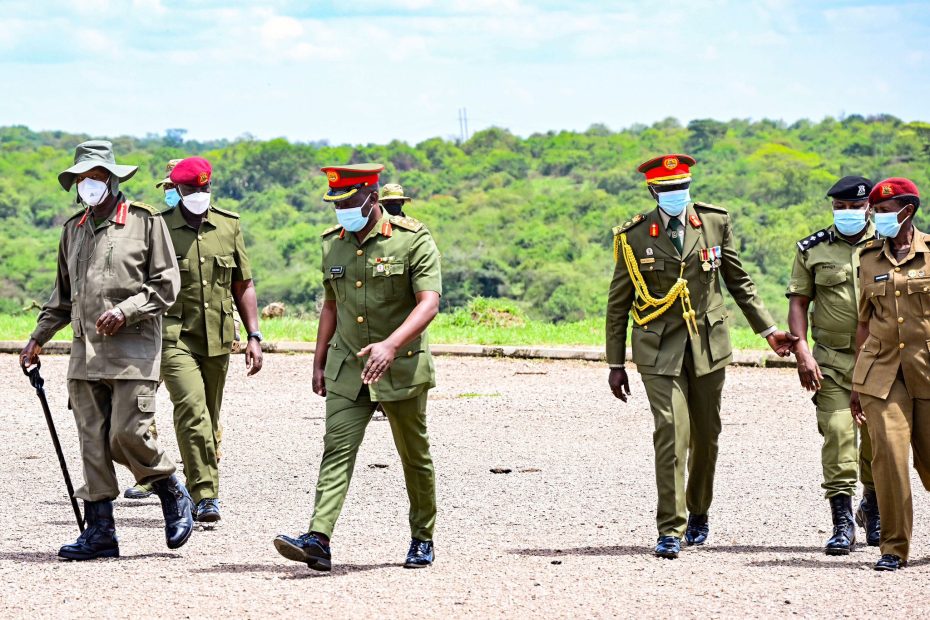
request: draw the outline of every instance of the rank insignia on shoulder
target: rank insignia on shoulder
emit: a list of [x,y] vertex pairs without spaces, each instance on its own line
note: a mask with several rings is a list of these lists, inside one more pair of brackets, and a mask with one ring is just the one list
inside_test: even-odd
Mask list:
[[882,275],[877,275],[873,278],[875,282],[880,282],[889,280],[890,276],[889,274],[880,274]]
[[828,229],[822,229],[797,242],[798,249],[803,252],[808,250],[824,241],[829,239],[832,240],[830,235]]

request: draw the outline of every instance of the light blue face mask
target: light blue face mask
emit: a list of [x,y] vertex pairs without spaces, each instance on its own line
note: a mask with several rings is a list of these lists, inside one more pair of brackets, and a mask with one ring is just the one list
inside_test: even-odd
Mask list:
[[866,227],[866,209],[850,209],[836,210],[833,211],[834,217],[834,223],[837,230],[840,234],[847,236],[853,236],[858,234]]
[[682,190],[678,190],[663,192],[657,192],[657,199],[659,207],[670,217],[676,217],[680,215],[690,201],[690,193],[688,188]]
[[165,203],[169,208],[173,208],[177,206],[181,199],[179,192],[175,189],[169,189],[165,191]]
[[368,217],[361,214],[371,197],[370,193],[365,202],[360,206],[356,208],[344,209],[336,209],[336,214],[339,224],[346,230],[350,232],[357,232],[365,228],[368,223],[370,216],[370,211]]
[[[875,213],[875,222],[876,230],[882,237],[891,238],[895,238],[904,222],[899,222],[897,218],[900,212],[895,212],[891,213]],[[909,216],[903,221],[907,221]]]

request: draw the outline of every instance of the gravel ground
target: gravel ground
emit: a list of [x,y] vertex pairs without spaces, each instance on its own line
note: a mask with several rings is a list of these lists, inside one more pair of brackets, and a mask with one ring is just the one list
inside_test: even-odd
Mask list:
[[[309,520],[322,443],[324,402],[310,392],[310,356],[269,355],[261,374],[247,380],[236,359],[226,391],[222,529],[195,532],[187,546],[173,553],[165,547],[158,500],[117,500],[116,517],[123,558],[83,563],[59,562],[55,552],[77,534],[39,404],[12,355],[0,356],[0,487],[5,491],[0,506],[0,616],[207,617],[304,617],[320,613],[342,617],[423,616],[544,617],[841,616],[882,612],[899,617],[930,612],[930,605],[920,594],[930,576],[930,497],[914,478],[916,516],[911,566],[891,575],[870,570],[879,552],[862,544],[846,558],[829,558],[820,551],[830,528],[829,508],[820,491],[819,441],[813,409],[791,370],[730,369],[723,410],[724,425],[709,543],[672,561],[653,558],[655,494],[651,442],[652,423],[640,377],[631,372],[633,403],[624,406],[610,396],[602,364],[438,357],[439,386],[430,397],[430,424],[439,495],[436,565],[416,572],[400,568],[410,535],[406,523],[407,501],[387,422],[374,419],[360,453],[354,482],[334,539],[334,571],[323,575],[279,557],[270,543],[277,533],[302,533]],[[73,420],[65,410],[65,357],[47,357],[42,372],[73,477],[81,479]],[[179,454],[170,427],[170,400],[159,391],[157,419],[170,454]],[[132,484],[127,470],[118,468],[121,483]],[[491,468],[510,468],[511,474],[492,474]]]

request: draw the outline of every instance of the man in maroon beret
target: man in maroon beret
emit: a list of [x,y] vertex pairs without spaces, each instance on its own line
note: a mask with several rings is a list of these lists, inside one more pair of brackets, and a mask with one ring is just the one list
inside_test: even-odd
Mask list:
[[916,229],[912,221],[920,203],[919,190],[911,180],[900,178],[888,178],[875,185],[869,197],[875,213],[876,229],[883,239],[867,242],[860,254],[860,294],[857,336],[857,358],[852,379],[851,411],[858,424],[866,422],[873,446],[872,468],[881,519],[880,558],[875,566],[876,570],[893,571],[907,564],[913,520],[908,456],[913,446],[913,463],[925,488],[930,490],[930,357],[927,344],[930,340],[930,235]]
[[180,193],[180,203],[163,214],[173,242],[181,275],[181,290],[175,304],[168,309],[164,316],[161,374],[174,405],[174,423],[188,488],[195,504],[194,519],[205,528],[220,521],[218,458],[221,405],[232,345],[235,338],[234,304],[249,331],[245,360],[248,376],[254,375],[261,369],[263,361],[255,290],[238,214],[211,205],[212,166],[204,157],[190,157],[179,162],[171,172],[170,179]]

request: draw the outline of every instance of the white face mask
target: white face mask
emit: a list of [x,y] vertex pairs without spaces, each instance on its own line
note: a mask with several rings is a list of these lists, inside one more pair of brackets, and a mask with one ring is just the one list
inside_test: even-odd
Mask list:
[[94,207],[100,204],[108,193],[108,184],[104,182],[85,177],[78,185],[78,193],[83,203],[90,207]]
[[208,192],[198,192],[185,195],[181,198],[182,203],[187,210],[194,214],[200,215],[207,211],[210,205],[210,198],[211,194]]

